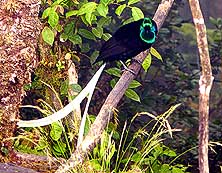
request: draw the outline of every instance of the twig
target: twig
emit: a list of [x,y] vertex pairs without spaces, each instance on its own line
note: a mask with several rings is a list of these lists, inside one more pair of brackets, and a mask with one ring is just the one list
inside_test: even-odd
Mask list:
[[200,93],[199,94],[199,151],[198,149],[199,155],[199,172],[202,173],[209,173],[208,154],[208,146],[209,132],[208,128],[209,124],[208,125],[209,117],[209,98],[211,87],[212,87],[213,79],[211,67],[207,41],[206,28],[204,21],[204,20],[198,0],[189,0],[191,10],[196,30],[198,49],[199,49],[200,59],[202,70],[199,82],[199,89]]
[[[68,79],[69,83],[68,94],[69,102],[71,102],[73,97],[78,95],[78,92],[73,91],[71,87],[70,86],[74,84],[78,84],[78,75],[77,70],[75,65],[70,58],[69,60],[68,58]],[[81,113],[80,104],[78,104],[75,109],[73,109],[72,113],[69,114],[66,118],[66,120],[68,123],[69,128],[73,133],[78,134],[78,129],[80,125],[81,117]]]

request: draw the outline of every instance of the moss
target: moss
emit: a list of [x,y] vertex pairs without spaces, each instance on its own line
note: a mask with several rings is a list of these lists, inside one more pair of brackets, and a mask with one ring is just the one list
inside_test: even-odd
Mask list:
[[33,82],[32,83],[32,89],[39,95],[43,97],[45,101],[51,105],[55,105],[55,103],[51,103],[55,101],[54,96],[54,95],[51,89],[41,82],[42,81],[51,86],[55,89],[57,93],[60,93],[60,89],[62,82],[66,79],[67,75],[67,71],[66,69],[58,70],[57,66],[58,62],[64,62],[65,64],[65,58],[66,51],[62,51],[60,47],[54,46],[53,50],[41,40],[40,39],[39,47],[40,59],[40,63],[36,70],[35,71],[35,76],[36,76]]

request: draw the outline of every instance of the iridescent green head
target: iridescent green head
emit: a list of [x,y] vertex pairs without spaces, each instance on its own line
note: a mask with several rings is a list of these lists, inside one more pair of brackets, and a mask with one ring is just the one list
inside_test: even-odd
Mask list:
[[144,18],[142,24],[140,26],[140,38],[145,42],[149,44],[150,44],[154,43],[156,38],[157,32],[157,26],[155,22],[156,21],[151,20],[153,19],[148,18]]

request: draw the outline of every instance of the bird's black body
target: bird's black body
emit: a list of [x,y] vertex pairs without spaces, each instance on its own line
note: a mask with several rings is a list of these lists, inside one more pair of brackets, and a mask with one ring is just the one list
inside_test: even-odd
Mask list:
[[119,28],[108,41],[105,42],[100,51],[100,53],[98,57],[94,63],[101,61],[106,62],[108,62],[118,60],[126,60],[130,58],[132,58],[141,52],[147,50],[145,49],[149,49],[154,42],[157,34],[157,26],[155,22],[151,19],[149,18],[145,18],[125,25]]

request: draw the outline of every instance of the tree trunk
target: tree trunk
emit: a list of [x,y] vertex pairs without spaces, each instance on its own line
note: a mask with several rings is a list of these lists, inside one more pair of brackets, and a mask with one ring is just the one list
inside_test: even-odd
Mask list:
[[199,97],[199,146],[198,150],[199,154],[198,158],[199,162],[199,172],[202,173],[209,173],[208,152],[209,129],[209,103],[210,93],[212,86],[213,80],[211,63],[210,62],[209,49],[208,51],[207,33],[206,28],[199,1],[197,0],[189,0],[189,2],[192,14],[197,36],[197,42],[199,53],[201,65],[201,69],[202,69],[200,78],[199,83],[199,92],[200,90]]
[[38,62],[38,58],[36,55],[36,51],[38,39],[40,32],[41,24],[38,19],[39,5],[39,0],[1,0],[0,3],[0,162],[9,162],[13,159],[12,141],[8,139],[13,136],[16,128],[16,121],[19,117],[19,106],[25,94],[23,89],[24,85],[31,82],[31,72],[36,66]]

